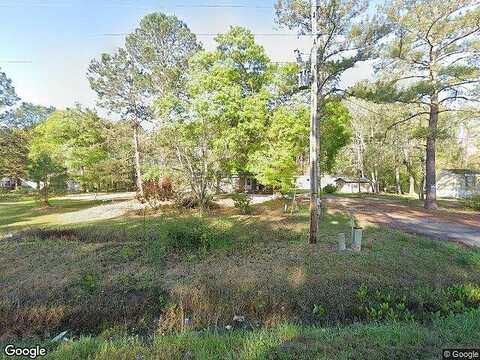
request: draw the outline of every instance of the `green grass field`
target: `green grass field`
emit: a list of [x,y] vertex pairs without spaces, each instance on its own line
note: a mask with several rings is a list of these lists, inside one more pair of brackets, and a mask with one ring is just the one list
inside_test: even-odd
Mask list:
[[23,197],[19,199],[0,199],[0,233],[8,231],[17,230],[28,227],[39,226],[46,226],[59,224],[58,215],[79,210],[84,209],[100,204],[102,201],[81,201],[83,200],[54,199],[50,201],[51,207],[43,207],[38,201],[31,197]]
[[[479,343],[480,267],[480,251],[452,243],[435,241],[377,227],[366,227],[364,247],[361,253],[339,253],[334,249],[338,232],[349,233],[349,219],[339,214],[327,214],[321,226],[318,245],[307,245],[308,212],[307,203],[301,203],[299,213],[283,214],[281,201],[273,201],[255,206],[252,216],[240,215],[236,209],[215,210],[202,218],[189,211],[180,212],[168,209],[157,215],[144,216],[141,211],[117,219],[76,224],[56,224],[56,215],[90,207],[97,203],[77,201],[53,201],[55,208],[37,217],[35,202],[0,203],[0,213],[8,215],[8,219],[2,218],[2,227],[23,230],[20,240],[4,240],[0,242],[0,317],[1,342],[44,342],[66,329],[75,340],[54,349],[48,359],[136,359],[137,354],[146,359],[311,359],[389,359],[435,359],[444,345],[472,346]],[[241,330],[230,332],[226,330],[236,316],[242,316]]]

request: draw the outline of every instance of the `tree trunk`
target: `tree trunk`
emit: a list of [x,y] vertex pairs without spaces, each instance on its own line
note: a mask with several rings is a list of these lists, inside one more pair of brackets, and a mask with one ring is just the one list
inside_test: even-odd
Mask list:
[[371,175],[371,181],[372,193],[376,193],[376,181],[375,174],[372,170]]
[[411,195],[415,195],[415,181],[414,177],[410,175],[409,178],[409,194]]
[[424,200],[425,198],[425,194],[424,190],[425,186],[425,176],[422,176],[418,191],[419,193],[419,198],[420,200]]
[[397,194],[401,195],[401,190],[400,175],[400,171],[398,166],[396,166],[395,169],[395,174],[396,190]]
[[44,198],[43,201],[45,206],[49,206],[48,198],[49,196],[49,180],[47,175],[44,180],[43,193]]
[[134,155],[134,159],[136,178],[137,190],[140,197],[143,198],[144,196],[143,185],[140,164],[139,144],[138,137],[138,129],[139,125],[134,123],[133,128],[133,139]]
[[436,194],[436,136],[438,117],[438,98],[436,94],[432,96],[430,105],[429,128],[427,140],[426,159],[426,196],[424,206],[427,209],[437,209]]

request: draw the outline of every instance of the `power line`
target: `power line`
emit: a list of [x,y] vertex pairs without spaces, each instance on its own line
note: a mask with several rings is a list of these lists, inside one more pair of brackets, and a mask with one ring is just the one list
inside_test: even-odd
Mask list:
[[11,64],[28,64],[32,63],[32,61],[26,60],[0,60],[0,63]]
[[273,9],[273,7],[272,6],[252,5],[238,5],[212,4],[206,4],[202,5],[174,5],[171,7],[182,8],[243,8],[262,9]]
[[[284,36],[287,37],[310,37],[314,34],[306,34],[286,33],[252,33],[252,35],[262,37],[262,36],[269,37],[269,36],[276,37]],[[111,37],[115,37],[126,36],[130,34],[128,33],[103,33],[95,36]],[[194,33],[195,35],[200,36],[209,37],[213,37],[221,35],[225,35],[228,33]]]
[[[92,7],[120,7],[143,8],[219,8],[248,9],[274,9],[274,6],[262,5],[236,4],[200,4],[184,5],[180,4],[176,5],[158,5],[154,4],[150,5],[128,4],[99,4]],[[50,2],[38,3],[24,3],[17,2],[13,3],[0,3],[0,7],[72,7],[75,6],[71,3],[54,3]]]

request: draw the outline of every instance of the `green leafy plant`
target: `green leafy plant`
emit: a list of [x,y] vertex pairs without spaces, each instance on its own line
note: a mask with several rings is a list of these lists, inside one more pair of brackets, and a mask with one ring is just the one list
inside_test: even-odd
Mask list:
[[314,306],[312,312],[316,317],[320,319],[324,317],[325,317],[327,312],[325,307],[322,305],[314,304]]
[[323,188],[323,192],[327,194],[332,194],[337,192],[337,187],[333,185],[329,184],[327,185]]
[[459,201],[466,207],[472,209],[476,211],[480,211],[480,195],[473,195]]
[[78,281],[77,284],[82,290],[88,293],[96,293],[100,288],[100,277],[98,274],[89,272],[83,274]]
[[249,195],[244,193],[237,193],[239,194],[234,194],[233,199],[235,208],[241,209],[240,210],[243,215],[244,214],[250,214],[252,211],[251,203],[251,199]]
[[224,230],[209,224],[201,219],[193,218],[188,219],[174,220],[167,220],[163,226],[160,235],[147,243],[146,248],[148,256],[153,260],[163,259],[166,253],[179,253],[188,256],[193,260],[193,255],[211,250],[228,246],[229,241]]

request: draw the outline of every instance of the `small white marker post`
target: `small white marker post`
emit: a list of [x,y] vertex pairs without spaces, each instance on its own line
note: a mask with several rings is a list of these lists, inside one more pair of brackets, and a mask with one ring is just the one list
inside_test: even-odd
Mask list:
[[363,229],[360,227],[354,227],[353,230],[353,237],[352,250],[355,251],[360,252],[361,250],[361,246],[363,234]]
[[338,236],[338,251],[345,251],[346,249],[346,242],[345,233],[339,233]]
[[354,237],[354,229],[356,225],[355,226],[355,221],[353,217],[352,216],[350,220],[351,230],[351,239],[353,243]]

